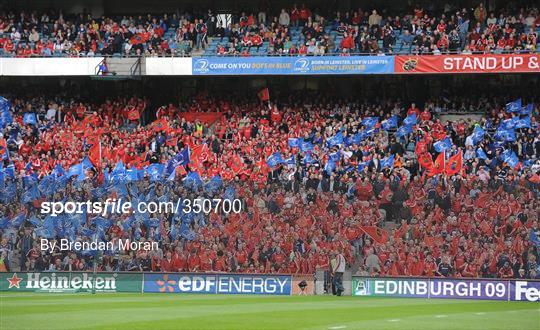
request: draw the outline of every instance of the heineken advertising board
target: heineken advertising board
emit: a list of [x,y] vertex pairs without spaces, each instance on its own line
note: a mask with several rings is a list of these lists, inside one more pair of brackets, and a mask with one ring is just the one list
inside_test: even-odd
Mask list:
[[96,273],[98,274],[79,272],[27,272],[19,272],[15,273],[0,273],[0,291],[22,291],[45,292],[90,292],[95,288],[95,292],[141,292],[142,288],[143,276],[141,273]]

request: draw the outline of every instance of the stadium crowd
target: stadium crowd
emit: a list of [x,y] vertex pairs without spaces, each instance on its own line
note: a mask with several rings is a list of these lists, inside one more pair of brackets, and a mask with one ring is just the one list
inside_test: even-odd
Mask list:
[[540,19],[537,7],[509,8],[486,8],[481,1],[475,8],[457,8],[450,5],[428,10],[418,5],[403,13],[391,13],[385,9],[379,13],[377,9],[359,8],[344,12],[327,13],[302,5],[289,8],[243,12],[225,22],[209,9],[203,14],[183,13],[113,17],[105,16],[97,18],[85,13],[65,15],[61,11],[39,12],[8,12],[0,14],[0,54],[24,57],[35,56],[93,56],[97,55],[168,56],[187,56],[194,50],[207,49],[207,54],[247,56],[251,54],[284,55],[313,55],[363,53],[367,54],[394,53],[436,54],[461,52],[470,53],[536,52]]
[[[1,267],[28,270],[91,270],[93,252],[40,251],[40,238],[114,242],[120,239],[159,243],[159,251],[107,251],[97,269],[112,271],[217,271],[281,273],[312,273],[318,268],[328,269],[333,255],[343,253],[349,266],[358,268],[358,273],[403,276],[497,277],[535,278],[539,276],[539,238],[540,139],[535,105],[501,99],[481,100],[475,105],[488,111],[482,120],[441,123],[436,114],[455,107],[456,102],[426,103],[422,109],[413,103],[393,101],[370,103],[296,94],[270,104],[268,90],[262,90],[258,99],[242,98],[217,98],[201,93],[191,101],[148,109],[147,101],[136,97],[111,99],[99,104],[62,99],[22,98],[1,99],[0,106],[0,237]],[[242,203],[241,213],[134,213],[104,217],[94,214],[47,216],[39,213],[42,201],[94,201],[121,197],[133,201],[170,201],[200,198],[240,199]],[[156,119],[150,125],[141,125],[141,117],[149,114]]]

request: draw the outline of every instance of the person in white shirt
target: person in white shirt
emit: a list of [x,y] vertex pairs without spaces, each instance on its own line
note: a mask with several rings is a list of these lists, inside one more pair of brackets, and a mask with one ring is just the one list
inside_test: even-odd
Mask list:
[[335,292],[337,296],[341,296],[344,290],[343,283],[343,274],[345,271],[346,262],[344,257],[341,253],[335,252],[334,251],[335,261],[332,265],[333,280],[335,289]]
[[284,10],[286,9],[282,9],[282,10],[279,16],[279,24],[283,26],[289,26],[290,22],[290,18],[289,14]]
[[54,104],[50,104],[46,114],[46,119],[49,120],[55,120],[56,118],[56,114],[57,110],[56,109],[56,105]]

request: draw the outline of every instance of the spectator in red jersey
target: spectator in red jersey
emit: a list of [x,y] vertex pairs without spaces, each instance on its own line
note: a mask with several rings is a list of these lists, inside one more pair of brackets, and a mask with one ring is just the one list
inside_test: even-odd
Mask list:
[[411,103],[411,105],[409,109],[407,111],[407,115],[415,114],[417,118],[420,118],[420,110],[416,105],[415,103]]

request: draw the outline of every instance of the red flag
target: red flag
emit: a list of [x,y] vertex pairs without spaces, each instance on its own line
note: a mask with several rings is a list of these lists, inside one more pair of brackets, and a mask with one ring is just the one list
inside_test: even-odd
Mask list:
[[270,97],[269,94],[269,89],[267,88],[265,88],[258,92],[258,96],[259,98],[262,102],[269,101]]
[[5,151],[6,153],[7,148],[7,144],[5,139],[4,138],[0,138],[0,156],[4,155]]
[[363,226],[359,228],[361,229],[377,243],[381,244],[385,244],[388,240],[389,236],[387,232],[384,230],[378,227],[374,226]]
[[407,233],[409,225],[405,223],[406,224],[401,225],[401,227],[395,231],[394,235],[394,239],[397,240],[401,238]]
[[232,158],[230,165],[230,168],[236,176],[238,174],[243,170],[244,164],[241,159],[240,156],[236,155]]
[[420,166],[427,169],[428,170],[432,169],[433,165],[432,155],[426,152],[427,153],[422,153],[422,154],[418,156],[418,161]]
[[102,157],[101,143],[99,142],[93,144],[88,153],[88,157],[94,166],[98,169],[100,168],[101,161]]
[[270,170],[270,169],[264,158],[259,158],[261,159],[254,164],[259,168],[261,173],[262,173],[266,176]]
[[185,166],[179,165],[176,169],[176,174],[180,176],[184,176],[188,173],[187,172],[184,167]]
[[445,167],[445,171],[448,176],[454,175],[460,172],[462,168],[463,162],[462,155],[462,151],[460,151],[455,155],[449,158],[448,162]]
[[152,125],[153,128],[155,132],[165,131],[168,130],[168,123],[163,117],[162,119],[156,120]]
[[435,176],[435,175],[444,173],[445,169],[445,154],[443,150],[437,157],[433,165],[433,166],[427,173],[428,176]]
[[133,107],[132,108],[128,113],[128,119],[134,121],[134,120],[138,120],[140,118],[140,114],[137,108]]
[[429,236],[425,236],[424,239],[424,244],[427,246],[433,248],[431,247],[442,245],[443,243],[444,242],[442,237]]
[[207,144],[203,144],[201,145],[197,145],[192,148],[190,155],[190,159],[195,159],[199,162],[203,162],[208,160],[209,155],[210,151]]

